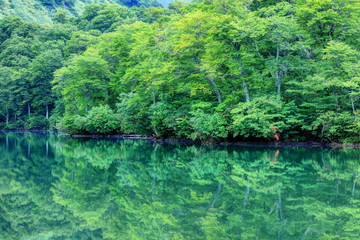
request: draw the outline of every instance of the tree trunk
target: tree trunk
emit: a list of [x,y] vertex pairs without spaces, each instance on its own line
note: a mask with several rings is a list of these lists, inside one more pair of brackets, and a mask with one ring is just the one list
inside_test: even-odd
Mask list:
[[[281,90],[281,75],[279,70],[278,70],[275,75],[276,75],[276,80],[277,90],[277,94],[280,94]],[[276,48],[276,61],[278,61],[280,56],[280,49],[278,45]]]
[[[245,80],[242,81],[242,82],[244,94],[245,94],[245,98],[246,102],[250,102],[250,95],[248,89],[247,84]],[[244,80],[245,79],[245,75],[247,74],[243,73],[245,72],[241,70],[242,68],[242,64],[239,60],[238,62],[238,65],[240,70],[241,76]],[[238,57],[240,57],[239,55]]]
[[271,75],[274,79],[275,77],[275,85],[277,89],[276,91],[279,96],[281,92],[282,76],[281,76],[282,74],[280,70],[278,70],[278,71],[274,73],[275,72],[270,72]]
[[30,103],[27,103],[28,116],[31,117],[31,108]]
[[214,90],[217,97],[219,103],[222,103],[222,99],[219,89],[217,87],[216,83],[215,83],[213,78],[207,77],[206,78],[212,86]]
[[6,113],[6,124],[8,127],[9,121],[9,111],[7,108]]
[[156,137],[157,136],[158,138],[159,134],[155,125],[153,125],[153,129]]
[[276,59],[274,60],[278,61],[280,56],[280,49],[278,45],[277,44],[276,51]]
[[50,118],[49,117],[49,108],[47,103],[46,105],[46,119]]
[[75,104],[74,103],[74,108],[77,115],[79,114],[78,111],[77,105]]
[[280,96],[281,90],[281,85],[282,81],[281,77],[281,73],[279,72],[280,71],[276,72],[276,78],[277,90],[277,94],[279,94]]
[[[277,70],[275,74],[273,73],[270,74],[276,78],[277,94],[279,95],[281,94],[281,90],[282,80],[284,76],[287,76],[287,71],[288,69],[286,64],[285,63],[281,63]],[[279,62],[280,58],[280,50],[279,46],[277,46],[276,51],[276,55],[275,59],[277,63]]]
[[91,102],[91,95],[89,92],[87,95],[86,93],[87,104],[86,102],[85,111],[87,112],[88,111],[90,107],[89,103]]
[[246,102],[250,102],[250,97],[246,82],[244,79],[242,83],[243,85],[243,89],[245,96]]
[[353,96],[350,96],[352,107],[353,113],[355,117],[356,118],[357,118],[355,105],[354,102]]

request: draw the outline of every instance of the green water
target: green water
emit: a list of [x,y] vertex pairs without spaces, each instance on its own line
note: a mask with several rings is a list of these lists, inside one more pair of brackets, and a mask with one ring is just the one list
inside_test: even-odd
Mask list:
[[141,140],[83,140],[69,139],[46,133],[26,133],[5,132],[0,134],[0,239],[188,239],[360,239],[360,150],[337,150],[314,148],[279,148],[224,146],[203,146],[180,144],[162,144]]

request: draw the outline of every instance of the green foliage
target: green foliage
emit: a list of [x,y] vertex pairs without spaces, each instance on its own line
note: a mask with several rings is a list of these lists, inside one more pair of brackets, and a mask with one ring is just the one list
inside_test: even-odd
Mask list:
[[85,128],[87,132],[91,133],[108,134],[115,133],[120,127],[119,117],[111,110],[109,106],[105,105],[106,106],[101,106],[92,108],[88,113],[86,116],[85,123]]
[[160,137],[173,136],[174,134],[174,125],[176,124],[176,120],[171,117],[175,111],[174,107],[170,105],[165,103],[160,102],[155,104],[154,104],[149,107],[149,117],[152,128],[156,137]]
[[83,134],[87,133],[86,130],[86,118],[81,116],[69,115],[65,115],[60,121],[58,121],[54,128],[61,132],[65,132],[69,134]]
[[91,107],[95,106],[100,103],[102,103],[108,98],[108,87],[107,82],[110,75],[106,61],[102,59],[94,49],[89,49],[85,54],[85,56],[76,56],[70,60],[66,67],[60,69],[55,72],[55,80],[53,81],[55,91],[60,91],[67,107],[68,105],[67,111],[71,113],[83,113]]
[[[189,138],[203,141],[242,140],[311,140],[356,142],[359,138],[360,77],[359,26],[360,13],[356,0],[308,0],[290,1],[286,0],[256,1],[217,0],[179,1],[172,3],[168,9],[161,8],[153,1],[131,1],[119,1],[132,9],[117,5],[109,5],[110,1],[86,5],[82,14],[76,15],[80,7],[78,1],[44,1],[44,5],[58,9],[53,19],[55,25],[43,25],[24,22],[18,17],[8,16],[0,19],[0,121],[4,127],[22,127],[37,118],[50,119],[50,126],[57,126],[70,133],[77,132],[85,133],[96,132],[99,125],[87,130],[84,124],[91,109],[107,105],[119,115],[120,129],[108,131],[119,131],[129,134],[146,134],[161,137]],[[67,10],[61,10],[60,5],[66,4]]]
[[114,113],[112,109],[106,105],[92,108],[85,116],[73,115],[66,115],[59,121],[55,127],[60,131],[65,132],[71,134],[112,134],[117,132],[120,128],[120,123],[118,115]]
[[189,123],[191,127],[193,132],[188,137],[194,140],[210,141],[213,140],[225,139],[228,137],[228,133],[227,124],[226,120],[222,114],[217,112],[209,112],[210,105],[205,103],[199,103],[192,106],[192,111],[190,112],[190,116]]
[[25,123],[25,128],[28,129],[33,129],[38,130],[45,129],[49,129],[49,123],[47,119],[42,116],[31,116]]
[[279,134],[284,133],[291,128],[296,130],[296,126],[300,125],[300,120],[296,113],[296,109],[293,103],[286,104],[277,97],[259,97],[261,98],[256,98],[252,101],[248,103],[241,103],[231,111],[233,120],[232,128],[235,136],[239,136],[261,138],[276,138],[276,134],[280,139]]
[[121,127],[121,131],[127,134],[134,133],[147,134],[150,132],[150,128],[151,124],[149,119],[148,112],[149,103],[144,101],[138,101],[142,97],[135,93],[131,93],[129,94],[121,94],[119,98],[119,102],[116,104],[117,110],[120,120]]
[[317,132],[321,134],[321,138],[329,139],[327,140],[332,141],[339,141],[343,138],[347,137],[348,141],[353,137],[359,136],[360,132],[359,131],[359,122],[357,118],[350,112],[344,112],[340,113],[332,112],[326,112],[319,115],[316,120],[312,123],[311,128],[313,130],[318,130]]
[[54,22],[61,23],[69,21],[72,17],[79,16],[89,4],[101,4],[99,3],[110,5],[120,5],[128,7],[138,7],[142,6],[149,7],[159,7],[161,6],[157,1],[153,0],[28,0],[24,1],[12,0],[1,0],[0,2],[1,6],[0,11],[0,18],[10,15],[16,15],[20,17],[25,21],[29,21],[33,22],[50,24]]

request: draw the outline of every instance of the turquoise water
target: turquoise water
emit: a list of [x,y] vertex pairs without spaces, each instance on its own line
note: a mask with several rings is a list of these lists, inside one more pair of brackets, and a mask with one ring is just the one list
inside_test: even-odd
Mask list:
[[202,146],[186,144],[163,144],[142,140],[79,140],[59,137],[47,132],[30,133],[2,132],[0,136],[0,239],[188,239],[360,239],[360,151],[316,148],[292,148],[224,146]]

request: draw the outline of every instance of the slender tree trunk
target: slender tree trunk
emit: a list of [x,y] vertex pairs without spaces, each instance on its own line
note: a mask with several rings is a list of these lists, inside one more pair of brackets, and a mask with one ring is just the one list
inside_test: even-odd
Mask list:
[[355,117],[356,118],[357,118],[356,114],[356,110],[354,102],[353,96],[350,96],[352,107],[353,113]]
[[30,118],[31,116],[31,108],[30,103],[27,103],[28,115]]
[[250,102],[250,96],[247,85],[245,80],[243,80],[242,85],[243,85],[243,89],[245,96],[246,102]]
[[155,134],[155,136],[159,136],[159,134],[157,130],[155,125],[153,125],[153,129]]
[[275,72],[272,72],[270,73],[273,78],[275,78],[275,85],[277,89],[276,92],[279,96],[281,92],[281,88],[282,80],[281,72],[279,69],[278,71],[274,73]]
[[[279,95],[281,94],[281,90],[282,82],[283,77],[287,75],[287,65],[285,63],[281,63],[277,70],[275,74],[271,74],[276,77],[277,94]],[[280,58],[280,48],[281,47],[277,46],[276,51],[276,57],[275,59],[277,63],[279,62]]]
[[280,49],[278,45],[277,44],[276,51],[276,59],[274,60],[278,61],[280,56]]
[[74,108],[76,115],[80,114],[78,113],[78,109],[76,103],[74,103]]
[[[243,84],[243,89],[245,96],[245,98],[246,102],[250,102],[250,96],[247,85],[246,81],[243,79],[245,79],[245,75],[246,75],[244,71],[240,70],[242,69],[242,64],[239,60],[238,62],[238,64],[241,74],[242,79],[243,77],[242,86]],[[238,57],[240,57],[239,55]]]
[[9,123],[9,111],[7,108],[6,113],[6,124],[8,127]]
[[49,117],[49,107],[47,103],[46,105],[46,119],[50,118]]
[[277,90],[277,94],[281,95],[280,94],[281,92],[281,88],[282,80],[280,71],[279,71],[277,72],[276,73],[276,78]]
[[90,101],[91,103],[91,95],[89,92],[87,95],[86,93],[87,102],[85,108],[86,113],[88,111],[90,106],[89,105]]
[[219,103],[222,103],[222,99],[221,94],[218,88],[217,87],[216,83],[215,83],[213,78],[207,77],[206,78],[212,86],[214,90],[217,97]]
[[[279,69],[275,74],[276,76],[277,93],[278,94],[280,94],[281,90],[281,77]],[[278,61],[280,56],[280,49],[278,45],[277,44],[276,51],[276,61]]]
[[321,132],[321,142],[323,142],[324,134],[325,129],[325,125],[323,124]]

